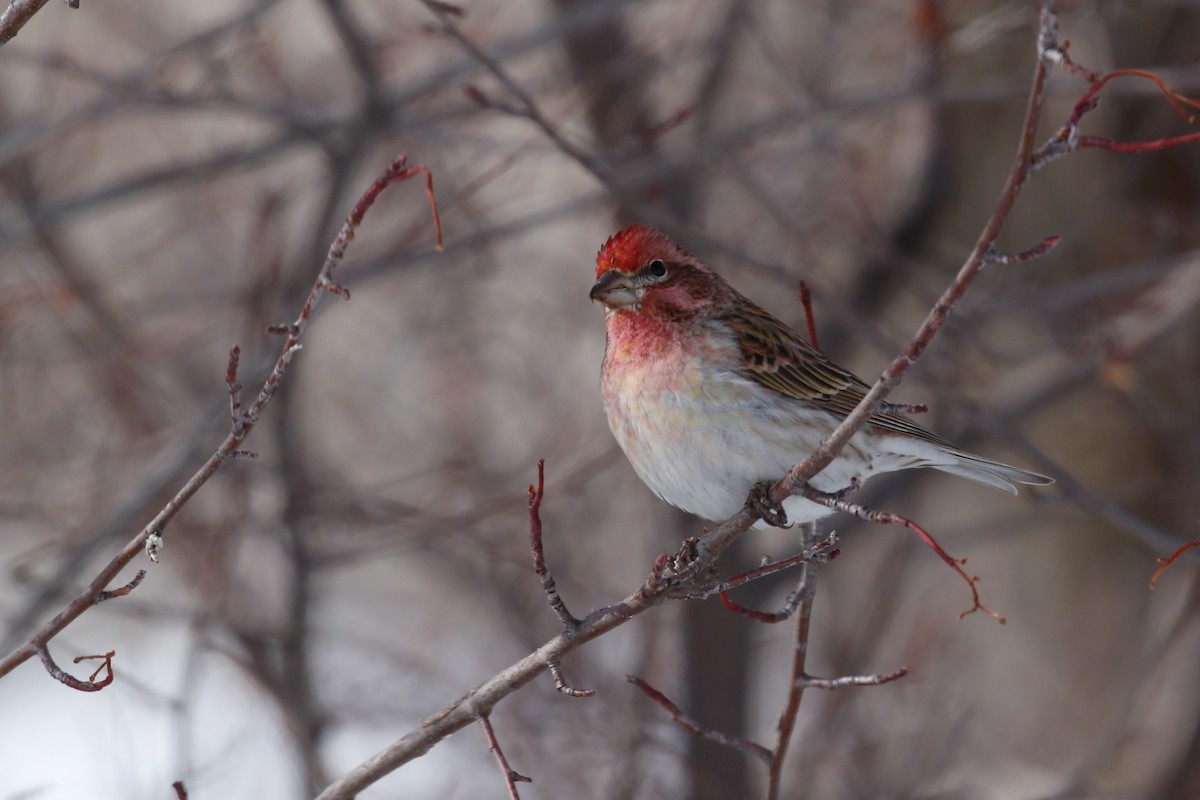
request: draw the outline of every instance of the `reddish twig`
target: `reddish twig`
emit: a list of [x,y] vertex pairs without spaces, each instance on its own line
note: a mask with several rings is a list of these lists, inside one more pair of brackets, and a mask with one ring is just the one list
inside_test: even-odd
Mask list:
[[1054,249],[1061,240],[1061,236],[1049,236],[1033,247],[1015,254],[1003,254],[989,248],[985,256],[986,263],[1008,266],[1019,264],[1044,256]]
[[[55,663],[46,645],[40,643],[35,649],[43,664],[51,676],[70,688],[85,692],[94,692],[99,691],[112,683],[114,679],[114,674],[111,662],[115,655],[115,651],[109,651],[104,655],[77,656],[73,661],[77,664],[84,660],[102,660],[103,662],[91,675],[88,681],[81,681],[63,670]],[[96,682],[96,677],[102,670],[106,670],[108,674],[102,679]]]
[[910,670],[905,666],[891,672],[875,675],[866,675],[844,676],[836,678],[819,678],[808,675],[803,675],[800,680],[805,688],[815,688],[825,690],[833,690],[850,687],[875,686],[886,684],[902,678],[909,674]]
[[1074,141],[1076,149],[1101,149],[1115,152],[1130,153],[1148,152],[1166,149],[1194,142],[1200,142],[1200,131],[1195,133],[1185,134],[1153,140],[1130,142],[1115,142],[1107,138],[1093,135],[1077,137]]
[[137,571],[133,579],[123,586],[116,589],[103,591],[97,594],[93,602],[96,605],[111,599],[125,596],[138,587],[147,574],[145,569]]
[[805,486],[801,493],[807,499],[833,509],[852,514],[865,521],[880,524],[894,524],[903,526],[914,532],[949,566],[962,577],[971,589],[973,606],[959,615],[960,619],[977,611],[982,611],[1001,624],[1005,624],[1006,620],[1004,616],[991,610],[982,604],[976,583],[979,578],[968,576],[961,566],[966,563],[966,559],[956,559],[948,555],[932,536],[919,525],[905,517],[889,512],[875,511],[845,500],[842,496],[828,494]]
[[550,605],[562,622],[565,628],[570,630],[578,626],[580,621],[570,613],[558,592],[555,582],[545,565],[542,534],[542,523],[540,519],[540,508],[544,495],[544,459],[538,459],[538,479],[536,487],[531,484],[528,490],[528,501],[531,537],[531,548],[533,556],[535,571],[547,596]]
[[532,783],[532,779],[517,772],[510,765],[501,749],[487,714],[481,714],[478,718],[488,744],[489,750],[496,759],[504,776],[510,800],[520,800],[519,793],[515,783],[521,782]]
[[759,744],[705,726],[687,715],[675,704],[661,692],[636,675],[625,673],[626,680],[639,688],[658,704],[668,711],[673,721],[690,732],[707,740],[751,754],[770,766],[772,759],[771,751]]
[[789,594],[780,612],[765,612],[740,605],[731,599],[726,591],[720,591],[720,597],[724,606],[728,609],[740,615],[745,616],[755,621],[766,624],[773,624],[787,620],[796,612],[800,601],[799,592],[796,590]]
[[1149,584],[1149,589],[1154,589],[1158,580],[1162,573],[1178,559],[1183,553],[1192,548],[1200,547],[1200,540],[1194,540],[1183,545],[1166,558],[1159,558],[1160,566],[1156,569],[1151,578]]
[[176,794],[177,800],[188,800],[188,794],[183,780],[173,782],[172,787]]
[[[171,520],[225,462],[246,453],[240,448],[275,393],[294,355],[302,347],[299,342],[321,297],[327,292],[348,296],[332,279],[333,272],[340,263],[357,227],[380,193],[390,185],[420,175],[426,177],[426,190],[432,207],[439,249],[441,245],[441,230],[431,176],[428,169],[421,165],[407,166],[406,156],[402,153],[362,196],[349,215],[330,248],[318,277],[297,319],[284,329],[288,337],[271,371],[254,402],[234,419],[231,429],[217,449],[144,528],[116,554],[83,591],[70,601],[67,607],[33,634],[30,639],[0,659],[0,678],[35,655],[42,655],[44,663],[48,658],[45,645],[87,610],[126,565],[144,551],[155,561],[162,546],[162,535]],[[230,387],[232,406],[236,393],[238,354],[232,351],[225,378]]]
[[799,298],[805,313],[807,327],[810,343],[815,350],[820,350],[818,339],[812,302],[812,294],[807,284],[804,280],[800,280],[798,290]]
[[1200,132],[1137,142],[1115,142],[1105,137],[1091,135],[1080,136],[1078,129],[1083,117],[1099,105],[1101,91],[1113,80],[1120,77],[1133,77],[1148,80],[1156,86],[1173,109],[1189,124],[1195,120],[1194,111],[1200,110],[1200,100],[1190,98],[1173,89],[1159,76],[1149,71],[1137,69],[1123,69],[1101,74],[1091,72],[1070,61],[1065,45],[1050,49],[1049,54],[1070,72],[1092,84],[1076,103],[1067,119],[1054,136],[1031,156],[1032,169],[1038,169],[1066,154],[1081,149],[1101,149],[1115,152],[1134,153],[1160,150],[1200,141]]

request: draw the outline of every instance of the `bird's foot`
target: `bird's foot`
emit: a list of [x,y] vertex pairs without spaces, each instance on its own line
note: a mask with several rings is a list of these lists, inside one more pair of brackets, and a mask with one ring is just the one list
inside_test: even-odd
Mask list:
[[772,483],[766,481],[755,484],[748,497],[746,505],[752,511],[759,515],[763,521],[774,527],[785,528],[790,527],[786,513],[781,504],[773,503],[770,497],[770,491]]

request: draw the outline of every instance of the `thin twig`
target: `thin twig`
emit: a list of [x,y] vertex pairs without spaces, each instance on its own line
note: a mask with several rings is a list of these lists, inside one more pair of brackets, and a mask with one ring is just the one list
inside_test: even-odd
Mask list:
[[1160,565],[1155,571],[1152,576],[1149,583],[1149,588],[1154,589],[1159,578],[1164,571],[1169,567],[1186,551],[1192,548],[1200,547],[1200,540],[1193,540],[1181,546],[1168,557],[1159,559]]
[[724,606],[734,612],[758,622],[766,624],[775,624],[789,619],[796,612],[801,601],[801,591],[803,587],[803,578],[796,588],[788,595],[782,608],[776,612],[764,612],[743,606],[733,601],[729,596],[727,591],[721,591],[720,597]]
[[132,580],[123,586],[116,589],[103,591],[98,594],[93,602],[96,605],[114,598],[126,596],[138,586],[146,576],[146,570],[142,569],[137,572]]
[[904,403],[894,403],[885,401],[880,404],[880,413],[887,414],[906,414],[927,413],[929,409],[928,405],[923,403],[916,404]]
[[805,674],[800,677],[800,681],[804,687],[826,690],[833,690],[850,687],[876,686],[886,684],[902,678],[909,674],[910,670],[905,666],[891,672],[874,675],[862,675],[844,676],[836,678],[819,678]]
[[482,714],[479,718],[479,722],[486,738],[489,750],[495,757],[504,776],[510,800],[521,800],[516,786],[516,782],[523,782],[532,783],[532,779],[512,769],[499,744],[487,714]]
[[1044,256],[1054,249],[1061,240],[1061,236],[1048,236],[1036,245],[1023,251],[1013,254],[1002,254],[990,248],[985,257],[987,263],[1009,266],[1023,263]]
[[966,559],[956,559],[950,556],[924,528],[905,517],[889,512],[871,510],[857,504],[846,501],[842,496],[823,493],[805,485],[800,493],[807,499],[833,509],[852,514],[865,521],[880,524],[893,524],[905,527],[915,532],[923,541],[930,548],[968,584],[972,594],[973,606],[959,615],[960,619],[977,611],[982,611],[1001,624],[1005,624],[1006,620],[1004,616],[984,606],[980,598],[976,582],[978,578],[967,574],[961,566],[966,563]]
[[636,675],[626,673],[625,679],[642,690],[649,697],[668,711],[673,721],[690,732],[707,740],[754,755],[767,764],[771,765],[772,753],[767,748],[754,742],[713,729],[698,722],[686,714],[674,703],[661,692]]
[[594,696],[597,690],[591,689],[578,689],[570,686],[566,681],[560,663],[555,659],[551,659],[547,661],[547,666],[555,683],[555,687],[556,691],[569,696],[579,698],[585,698]]
[[[803,565],[796,592],[798,608],[793,640],[793,660],[788,694],[777,723],[777,738],[769,767],[767,800],[778,800],[781,790],[783,765],[795,726],[805,686],[800,679],[807,674],[805,670],[812,609],[816,591],[815,569],[808,564]],[[806,533],[815,533],[811,525],[806,527]]]
[[530,484],[528,492],[528,501],[531,537],[531,548],[534,562],[535,572],[540,580],[551,607],[558,616],[567,630],[571,630],[579,625],[579,620],[570,613],[558,592],[554,579],[545,565],[542,534],[542,523],[540,517],[540,508],[544,495],[544,459],[538,459],[538,480],[536,486]]
[[[94,692],[99,691],[112,683],[114,679],[114,674],[112,666],[112,659],[115,655],[115,651],[109,651],[105,654],[101,655],[79,656],[74,659],[74,663],[79,663],[84,660],[102,660],[102,664],[93,672],[88,681],[81,681],[63,670],[57,665],[50,654],[47,646],[43,644],[36,645],[36,651],[48,673],[54,678],[70,688],[84,692]],[[101,670],[106,670],[106,676],[99,681],[95,680]]]
[[812,293],[804,279],[799,281],[798,293],[800,301],[804,310],[809,338],[809,342],[815,350],[820,350],[812,301]]

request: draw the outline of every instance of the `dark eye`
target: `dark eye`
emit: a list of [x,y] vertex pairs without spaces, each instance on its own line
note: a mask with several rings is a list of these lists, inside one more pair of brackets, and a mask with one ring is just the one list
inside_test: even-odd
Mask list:
[[660,278],[664,277],[667,272],[667,268],[663,260],[659,259],[654,259],[649,264],[647,268],[649,273],[655,277]]

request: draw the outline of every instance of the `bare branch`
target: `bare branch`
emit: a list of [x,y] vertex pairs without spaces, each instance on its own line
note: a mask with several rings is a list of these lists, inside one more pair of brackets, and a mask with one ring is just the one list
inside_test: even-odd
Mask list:
[[1152,576],[1149,583],[1149,588],[1154,589],[1158,580],[1164,571],[1169,567],[1186,551],[1193,548],[1200,547],[1200,540],[1193,540],[1181,546],[1168,557],[1159,559],[1160,565],[1155,571]]
[[538,459],[538,481],[536,487],[530,485],[528,495],[531,537],[531,548],[533,556],[535,571],[540,580],[551,607],[558,616],[568,631],[578,626],[579,620],[570,613],[558,592],[554,579],[545,565],[542,537],[542,523],[540,517],[540,508],[544,495],[544,459]]
[[672,720],[688,731],[707,740],[751,754],[770,766],[772,759],[771,751],[759,744],[715,730],[698,722],[686,714],[674,703],[662,693],[640,677],[627,673],[625,676],[626,680],[639,688],[653,700],[667,710]]
[[[20,30],[49,0],[11,0],[10,4],[0,15],[0,46],[14,38]],[[74,0],[74,4],[68,0],[68,7],[78,8],[78,1]]]
[[876,675],[864,675],[844,676],[836,678],[819,678],[807,675],[803,675],[799,680],[804,687],[826,690],[833,690],[850,687],[877,686],[892,682],[908,675],[910,671],[906,666],[890,672]]
[[[99,691],[112,683],[114,679],[114,675],[112,667],[112,659],[115,655],[115,651],[110,651],[102,655],[81,656],[74,658],[74,663],[79,663],[84,660],[102,660],[103,664],[94,671],[87,681],[81,681],[62,670],[55,662],[44,644],[39,644],[36,648],[37,653],[46,669],[52,677],[70,688],[84,692],[94,692]],[[106,670],[106,676],[99,681],[95,680],[101,670]]]
[[489,750],[495,757],[503,775],[511,800],[521,800],[516,786],[516,782],[523,782],[532,783],[532,779],[519,773],[512,769],[500,746],[496,737],[488,715],[484,714],[479,717],[479,722],[486,738]]
[[843,512],[852,514],[865,521],[880,524],[894,524],[903,526],[917,533],[924,543],[930,548],[967,583],[972,593],[973,607],[959,614],[960,618],[981,610],[1001,624],[1005,624],[1006,620],[1004,616],[987,608],[982,604],[977,587],[978,578],[967,574],[962,568],[966,561],[949,556],[933,537],[918,524],[902,516],[890,512],[874,511],[857,504],[848,502],[840,496],[827,494],[805,486],[801,492],[803,496],[812,501]]
[[[797,719],[804,690],[803,678],[805,671],[813,603],[816,591],[816,572],[809,564],[801,566],[801,574],[795,594],[798,611],[794,633],[791,678],[786,699],[777,722],[777,738],[772,753],[768,778],[767,800],[778,800],[781,791],[783,766]],[[815,535],[815,525],[805,526],[805,536]]]
[[546,664],[554,680],[556,691],[571,697],[580,698],[592,697],[596,694],[596,690],[592,689],[579,689],[571,687],[566,681],[560,663],[556,660],[551,660]]

